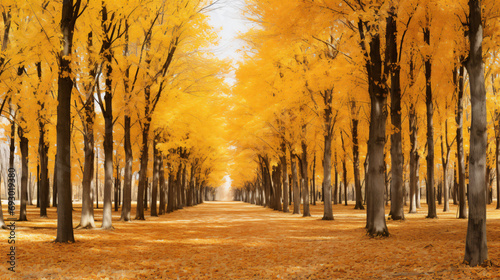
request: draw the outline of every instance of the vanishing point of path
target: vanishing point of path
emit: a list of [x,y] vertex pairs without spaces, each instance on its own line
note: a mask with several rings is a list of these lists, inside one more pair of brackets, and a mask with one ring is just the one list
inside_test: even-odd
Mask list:
[[[354,210],[352,206],[334,205],[335,221],[322,221],[322,203],[312,207],[312,217],[304,218],[300,215],[294,215],[240,202],[207,202],[158,217],[147,217],[146,221],[119,222],[119,212],[113,212],[114,231],[92,230],[75,230],[76,244],[57,244],[50,242],[55,238],[56,218],[55,208],[50,208],[49,219],[38,219],[38,209],[30,205],[28,218],[29,222],[18,222],[17,239],[18,257],[17,276],[24,279],[59,279],[58,274],[70,275],[75,279],[177,279],[365,279],[379,278],[418,279],[496,278],[500,276],[499,267],[471,268],[461,265],[467,221],[454,218],[456,206],[452,205],[451,212],[446,213],[438,212],[439,220],[425,219],[426,208],[419,209],[419,214],[407,215],[407,220],[403,222],[388,221],[391,237],[384,239],[371,239],[364,234],[365,211]],[[497,265],[500,258],[500,214],[488,207],[488,236],[490,257]],[[73,218],[76,226],[79,220],[80,206],[75,204]],[[96,226],[100,226],[102,218],[102,208],[96,211]],[[1,252],[8,250],[4,245]]]

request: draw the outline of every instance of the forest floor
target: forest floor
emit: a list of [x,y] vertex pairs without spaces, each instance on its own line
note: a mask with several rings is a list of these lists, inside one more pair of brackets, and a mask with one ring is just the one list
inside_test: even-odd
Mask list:
[[[355,210],[353,206],[333,205],[335,221],[322,221],[323,205],[312,206],[312,217],[303,217],[238,202],[208,202],[158,217],[150,217],[147,210],[145,221],[119,222],[120,212],[113,212],[114,230],[75,230],[76,244],[53,244],[56,233],[56,208],[49,208],[47,219],[39,218],[39,210],[33,206],[28,207],[28,222],[16,222],[16,271],[14,275],[7,269],[8,231],[3,231],[4,245],[0,246],[3,269],[1,279],[191,279],[371,279],[378,278],[417,279],[500,279],[500,217],[500,211],[489,205],[487,223],[489,256],[494,266],[470,268],[462,263],[465,245],[467,221],[456,219],[457,206],[451,205],[451,211],[447,213],[438,210],[438,219],[425,219],[426,211],[425,205],[415,214],[406,214],[406,221],[388,221],[390,238],[371,238],[365,235],[365,211]],[[81,208],[80,204],[75,204],[73,216],[74,226],[78,226]],[[100,226],[102,219],[102,209],[96,209],[96,226]],[[5,203],[3,203],[4,216],[8,217]]]

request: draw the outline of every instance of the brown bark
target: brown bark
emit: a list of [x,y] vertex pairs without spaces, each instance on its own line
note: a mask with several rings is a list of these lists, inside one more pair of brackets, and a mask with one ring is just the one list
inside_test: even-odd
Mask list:
[[73,86],[73,81],[71,77],[71,72],[70,59],[72,52],[73,34],[75,24],[79,11],[81,0],[77,0],[73,5],[73,0],[64,0],[62,6],[62,16],[60,25],[62,36],[61,44],[62,46],[61,51],[58,57],[59,61],[58,88],[57,125],[56,124],[57,136],[57,158],[55,164],[58,169],[56,180],[57,180],[59,205],[57,211],[58,220],[57,225],[57,236],[54,242],[74,242],[73,226],[72,221],[71,172],[71,97]]
[[153,178],[152,182],[151,207],[151,216],[158,216],[157,209],[157,204],[159,181],[159,170],[160,158],[159,151],[157,147],[157,145],[159,141],[159,136],[157,133],[154,138],[153,149]]
[[[94,173],[94,121],[95,115],[94,94],[93,85],[89,84],[85,89],[87,94],[84,106],[84,165],[82,185],[82,208],[80,224],[76,228],[85,228],[87,229],[95,227],[94,220],[93,202],[91,198],[91,185]],[[88,32],[88,52],[91,53],[92,41],[92,32]],[[93,68],[92,62],[89,57],[90,77],[95,78],[96,73]]]
[[[122,211],[120,221],[130,221],[131,219],[130,215],[132,195],[131,191],[132,183],[132,169],[133,159],[131,143],[131,135],[130,131],[131,127],[131,123],[130,110],[128,106],[130,106],[130,93],[128,79],[129,81],[130,72],[128,67],[125,72],[125,81],[124,85],[125,91],[126,104],[124,120],[124,142],[125,162],[123,194],[123,198]],[[128,32],[129,28],[128,21],[125,21],[125,55],[128,55],[128,48],[129,36]]]
[[292,174],[293,194],[293,199],[294,209],[293,214],[301,214],[300,205],[300,194],[298,182],[298,178],[297,165],[295,160],[294,162],[294,155],[291,149],[290,150],[291,168]]
[[282,139],[281,147],[282,153],[280,158],[282,170],[281,174],[282,174],[283,196],[283,212],[287,213],[290,212],[289,207],[289,178],[288,174],[287,165],[286,150],[287,152],[286,145],[284,139]]
[[26,207],[27,199],[28,177],[28,152],[29,146],[28,148],[29,143],[27,139],[24,134],[24,130],[20,127],[18,129],[18,134],[20,139],[21,161],[22,165],[21,180],[21,199],[20,212],[19,221],[27,221],[27,216]]
[[166,202],[166,193],[167,195],[166,188],[165,180],[163,156],[161,152],[160,152],[159,157],[160,158],[159,163],[159,180],[160,196],[159,209],[158,214],[161,215],[165,214]]
[[483,31],[481,15],[481,0],[469,0],[469,32],[470,48],[468,60],[466,64],[470,79],[471,111],[472,115],[470,139],[469,182],[468,196],[469,202],[469,215],[466,242],[464,261],[471,266],[481,265],[488,260],[488,254],[486,230],[486,184],[485,180],[487,135],[487,125],[486,94],[484,72],[484,65],[482,55],[482,49]]
[[[500,111],[497,107],[495,110],[494,116],[495,138],[496,142],[495,157],[496,183],[497,187],[497,202],[496,209],[500,209]],[[495,81],[496,75],[491,75],[491,79],[492,89],[494,96],[497,96],[497,89],[495,85]]]
[[458,168],[458,188],[459,210],[459,219],[467,219],[466,199],[465,170],[464,140],[463,133],[463,110],[464,88],[464,66],[460,66],[459,70],[458,85],[457,111],[456,115],[457,129],[457,134],[456,138],[457,142]]
[[417,198],[419,190],[418,185],[418,162],[419,158],[418,149],[418,139],[417,135],[418,131],[417,121],[417,117],[415,109],[415,105],[412,103],[410,106],[409,118],[410,138],[411,147],[410,154],[410,202],[409,213],[417,213]]
[[[369,81],[369,92],[371,101],[370,120],[368,154],[369,153],[367,195],[367,231],[370,236],[385,236],[389,235],[385,220],[384,195],[385,176],[384,175],[384,153],[387,111],[386,113],[387,94],[383,88],[384,82],[382,76],[382,62],[380,52],[380,35],[376,31],[372,36],[370,43],[370,48],[369,63],[367,62],[368,75]],[[362,29],[359,33],[363,34]]]
[[[427,194],[428,214],[425,218],[437,218],[436,209],[435,193],[434,180],[434,143],[433,110],[433,103],[431,77],[432,64],[429,55],[425,59],[425,67],[426,89],[426,97],[427,119],[427,188]],[[430,27],[427,25],[424,29],[424,41],[426,45],[430,46]]]
[[333,131],[334,127],[332,115],[332,104],[333,94],[332,90],[325,90],[323,94],[323,99],[325,107],[324,112],[324,143],[323,166],[323,184],[322,182],[323,189],[324,207],[324,211],[323,220],[334,220],[332,205],[332,187],[331,172],[332,166],[331,161],[332,153],[331,148],[333,137]]
[[307,217],[311,216],[310,212],[309,201],[308,178],[308,168],[307,149],[307,145],[305,141],[306,140],[302,140],[302,153],[301,162],[300,160],[302,167],[301,169],[302,173],[302,183],[303,213],[303,217]]
[[353,166],[355,186],[355,202],[356,200],[355,209],[364,210],[362,194],[360,178],[359,163],[359,154],[358,131],[358,124],[359,120],[357,118],[356,105],[355,101],[352,101],[351,104],[352,119],[351,120],[352,128],[351,132],[352,136],[353,162]]
[[390,218],[394,220],[404,220],[404,215],[403,202],[404,198],[403,166],[401,132],[401,99],[400,76],[400,68],[398,64],[397,35],[397,14],[392,6],[387,18],[386,41],[386,53],[389,55],[385,58],[390,60],[390,66],[386,70],[390,70],[391,82],[390,94],[391,96],[391,121],[393,128],[391,135],[391,145],[390,149],[391,157],[391,203]]

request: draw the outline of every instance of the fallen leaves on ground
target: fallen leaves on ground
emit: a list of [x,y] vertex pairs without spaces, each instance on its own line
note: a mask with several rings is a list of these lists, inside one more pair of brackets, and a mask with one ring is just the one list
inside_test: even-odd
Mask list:
[[[406,214],[406,221],[387,221],[391,237],[374,239],[365,235],[365,210],[353,210],[354,206],[334,205],[334,221],[322,221],[323,205],[311,206],[312,217],[304,217],[239,202],[207,202],[158,217],[146,216],[146,221],[119,222],[120,212],[113,212],[113,230],[75,230],[76,244],[53,244],[56,233],[56,208],[49,208],[47,219],[39,218],[39,210],[33,206],[28,206],[28,222],[16,222],[16,274],[7,271],[6,257],[9,247],[7,242],[8,232],[4,231],[5,242],[0,251],[4,259],[4,272],[0,279],[22,278],[27,279],[232,279],[367,279],[380,278],[393,279],[500,279],[500,211],[489,205],[487,221],[489,257],[493,266],[472,268],[462,264],[465,245],[467,221],[456,219],[456,206],[452,204],[448,213],[437,210],[439,219],[425,219],[427,209],[423,208],[416,214]],[[78,225],[81,207],[75,203],[73,216],[74,226]],[[96,209],[96,226],[100,226],[102,218],[102,209]]]

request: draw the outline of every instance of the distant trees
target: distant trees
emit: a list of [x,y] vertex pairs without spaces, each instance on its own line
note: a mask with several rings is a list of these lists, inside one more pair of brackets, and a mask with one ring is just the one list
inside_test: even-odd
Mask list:
[[[57,242],[73,242],[72,199],[82,198],[82,213],[79,228],[95,228],[93,212],[94,202],[102,199],[104,206],[102,229],[112,229],[112,192],[115,188],[115,207],[121,202],[121,181],[120,174],[124,173],[122,220],[129,221],[133,195],[139,198],[137,214],[144,220],[144,209],[140,206],[147,191],[146,178],[154,178],[152,209],[160,201],[157,214],[164,214],[167,207],[172,211],[189,201],[191,206],[201,203],[208,188],[215,188],[225,175],[225,132],[217,127],[224,122],[222,115],[226,108],[223,101],[229,90],[223,80],[229,64],[214,57],[210,49],[218,39],[208,22],[207,12],[214,7],[212,1],[154,1],[144,6],[142,2],[98,2],[74,0],[61,2],[46,2],[35,4],[11,1],[0,4],[3,20],[1,25],[2,47],[0,58],[0,97],[3,115],[9,118],[11,125],[11,166],[14,167],[16,144],[21,152],[21,220],[26,220],[26,204],[28,200],[28,178],[33,169],[39,170],[37,195],[41,216],[46,216],[52,194],[53,205],[58,207],[58,221]],[[104,198],[92,179],[104,170]],[[189,167],[190,175],[174,180],[179,164],[183,170]],[[156,162],[154,171],[147,167],[149,152],[153,152]],[[134,171],[140,173],[139,190],[133,184]],[[132,155],[142,148],[141,161],[133,160]],[[101,157],[98,151],[104,152],[104,167],[93,157]],[[136,139],[143,135],[142,144]]]
[[[354,168],[341,171],[342,184],[348,192],[349,176],[354,176],[356,208],[363,208],[362,198],[366,196],[367,212],[367,231],[371,236],[388,235],[384,207],[389,190],[391,206],[390,219],[404,219],[403,204],[410,199],[410,213],[416,213],[420,205],[421,187],[425,178],[428,218],[437,218],[436,199],[441,203],[444,197],[444,211],[448,211],[450,195],[460,204],[460,218],[466,218],[466,193],[467,175],[475,189],[469,184],[469,196],[473,191],[485,199],[487,174],[483,169],[487,164],[492,171],[493,166],[484,156],[487,151],[475,138],[486,139],[489,130],[495,128],[498,118],[493,117],[495,124],[489,126],[485,117],[473,117],[484,110],[475,106],[497,108],[495,98],[484,99],[487,81],[481,75],[491,75],[491,92],[496,95],[498,37],[493,30],[499,26],[500,5],[494,1],[461,1],[446,4],[448,9],[438,9],[442,1],[301,1],[283,2],[275,0],[264,3],[255,0],[247,8],[248,15],[261,27],[245,35],[251,46],[247,59],[240,65],[237,74],[238,83],[234,91],[235,116],[248,129],[236,142],[236,166],[248,170],[248,162],[262,162],[256,158],[267,158],[271,165],[284,166],[286,161],[290,161],[290,173],[294,174],[294,161],[299,160],[301,169],[300,177],[305,179],[314,166],[301,160],[317,156],[322,159],[323,168],[312,181],[323,180],[324,219],[331,220],[332,146],[344,147],[338,151],[346,151],[345,145],[352,146],[352,157],[341,156],[341,161],[351,160]],[[250,167],[257,172],[234,172],[245,176],[235,178],[235,184],[242,187],[242,192],[258,192],[267,188],[261,164]],[[478,200],[469,209],[479,223],[486,202]],[[290,146],[290,157],[284,159],[280,154],[280,138]],[[450,187],[452,168],[457,165],[458,188]],[[365,161],[365,176],[359,179],[359,160]],[[486,36],[489,51],[476,48]],[[468,82],[471,87],[471,102],[464,91]],[[472,266],[483,262],[486,258],[476,256]],[[465,117],[468,110],[476,110],[471,120]],[[346,112],[351,112],[351,123],[343,120]],[[298,200],[294,200],[294,213],[299,213]],[[441,164],[434,160],[436,153],[441,153]],[[259,204],[268,205],[270,193]],[[385,127],[389,110],[391,115],[390,126]],[[480,12],[482,7],[484,14],[473,15],[473,7]],[[488,58],[481,74],[482,57]],[[320,152],[306,148],[320,145]],[[332,123],[334,112],[338,112],[337,121]],[[463,10],[468,3],[471,8],[470,13]],[[308,201],[303,201],[304,209],[308,209]],[[426,129],[419,129],[425,119]],[[391,186],[390,190],[385,188],[388,179]],[[390,142],[389,150],[385,148],[388,138]],[[469,138],[472,142],[470,146],[464,144]],[[306,195],[311,186],[301,191]],[[408,190],[404,178],[409,178]],[[434,145],[440,139],[442,145]],[[472,132],[465,131],[470,126]]]

